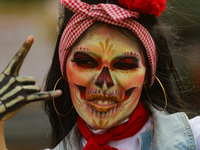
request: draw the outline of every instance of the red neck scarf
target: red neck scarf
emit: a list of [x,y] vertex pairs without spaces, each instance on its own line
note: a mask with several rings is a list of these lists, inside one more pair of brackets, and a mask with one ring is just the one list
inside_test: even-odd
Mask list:
[[137,106],[131,116],[128,122],[123,123],[115,127],[109,129],[105,132],[101,134],[93,134],[86,124],[85,123],[81,118],[82,117],[78,117],[77,121],[78,127],[82,135],[87,141],[87,143],[83,150],[119,150],[108,145],[107,144],[111,141],[113,140],[116,141],[130,137],[134,135],[139,132],[144,125],[147,121],[149,117],[149,114],[144,107],[141,101],[140,100]]

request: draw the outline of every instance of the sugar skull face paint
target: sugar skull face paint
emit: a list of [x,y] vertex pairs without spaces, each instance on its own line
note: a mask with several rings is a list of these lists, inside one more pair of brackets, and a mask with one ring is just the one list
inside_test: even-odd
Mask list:
[[96,29],[86,34],[83,39],[74,46],[68,56],[66,63],[66,72],[68,79],[72,100],[75,108],[77,112],[92,129],[107,129],[119,124],[131,115],[135,108],[139,100],[144,81],[146,70],[145,62],[143,54],[139,47],[132,38],[130,38],[113,28],[106,26],[101,26]]

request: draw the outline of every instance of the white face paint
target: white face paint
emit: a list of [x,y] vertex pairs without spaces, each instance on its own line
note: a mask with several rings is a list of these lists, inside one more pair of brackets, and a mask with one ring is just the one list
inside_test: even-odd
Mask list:
[[134,41],[112,27],[102,26],[86,34],[84,38],[73,47],[67,59],[66,70],[73,104],[77,112],[88,125],[93,129],[107,129],[116,126],[129,117],[134,110],[139,100],[145,77],[146,69],[144,57],[139,47]]

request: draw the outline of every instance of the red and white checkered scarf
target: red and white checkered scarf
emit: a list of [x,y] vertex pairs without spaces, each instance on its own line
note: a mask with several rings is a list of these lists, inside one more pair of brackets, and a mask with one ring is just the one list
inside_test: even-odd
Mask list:
[[157,53],[154,41],[149,33],[143,26],[133,19],[134,18],[139,18],[139,13],[124,9],[114,4],[106,4],[90,5],[81,1],[82,0],[61,0],[61,2],[66,8],[75,13],[70,20],[66,26],[64,30],[60,41],[59,50],[59,57],[62,74],[64,74],[65,60],[70,49],[70,48],[73,44],[80,36],[83,32],[91,26],[96,20],[99,21],[109,24],[123,27],[127,28],[133,32],[138,38],[142,43],[146,50],[146,51],[149,61],[151,69],[151,77],[150,86],[154,83],[156,71],[157,57]]

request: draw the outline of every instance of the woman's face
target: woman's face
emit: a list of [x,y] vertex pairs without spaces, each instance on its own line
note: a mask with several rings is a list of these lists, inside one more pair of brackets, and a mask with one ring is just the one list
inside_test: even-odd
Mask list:
[[87,33],[81,41],[73,47],[67,59],[66,66],[66,72],[68,79],[72,100],[75,108],[80,117],[93,129],[107,129],[116,126],[129,117],[134,110],[139,100],[146,72],[145,60],[142,52],[134,40],[130,38],[113,28],[106,26],[101,26],[91,32]]

